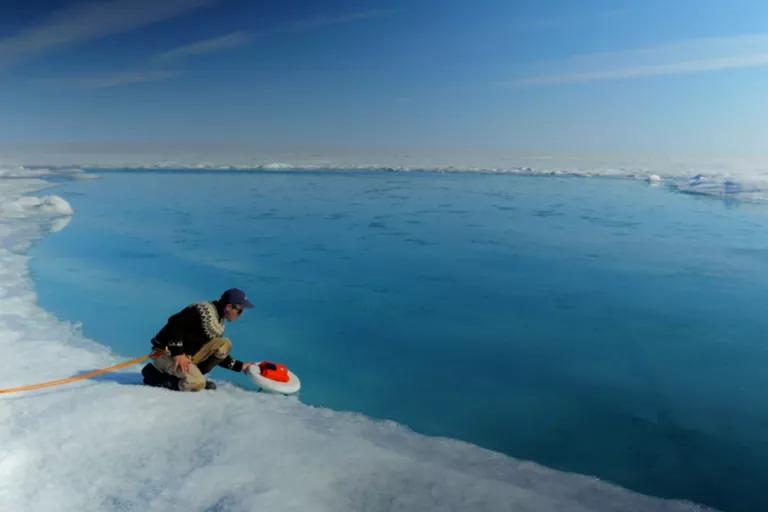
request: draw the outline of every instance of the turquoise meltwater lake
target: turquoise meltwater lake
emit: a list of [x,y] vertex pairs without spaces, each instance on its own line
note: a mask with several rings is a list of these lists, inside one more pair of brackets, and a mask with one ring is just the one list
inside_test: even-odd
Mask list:
[[[315,172],[148,172],[111,170],[96,180],[62,182],[52,192],[65,198],[77,211],[68,228],[44,238],[31,251],[31,269],[42,306],[63,319],[82,324],[83,333],[128,358],[148,353],[150,340],[170,315],[192,302],[213,299],[230,286],[244,288],[256,306],[227,328],[237,359],[285,362],[302,380],[301,402],[396,421],[425,434],[452,437],[558,469],[593,475],[645,494],[688,499],[727,511],[761,511],[768,482],[768,314],[768,206],[687,195],[632,180],[460,173],[319,171]],[[216,368],[212,378],[251,387],[246,377]]]

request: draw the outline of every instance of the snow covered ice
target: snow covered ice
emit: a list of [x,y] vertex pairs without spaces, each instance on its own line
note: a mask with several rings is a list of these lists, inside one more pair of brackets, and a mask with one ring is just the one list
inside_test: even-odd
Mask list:
[[[141,386],[138,369],[42,391],[0,396],[0,510],[240,511],[273,510],[296,511],[474,510],[479,511],[682,511],[707,510],[693,504],[644,496],[590,477],[560,472],[451,439],[421,436],[393,422],[373,420],[362,415],[306,406],[296,399],[249,392],[224,383],[217,392],[175,393]],[[38,178],[23,179],[14,170],[12,179],[0,179],[0,344],[5,358],[0,383],[2,389],[66,377],[115,363],[139,354],[115,354],[97,341],[85,339],[75,326],[60,321],[37,306],[25,252],[31,244],[73,214],[71,207],[56,195],[40,195],[49,184]]]

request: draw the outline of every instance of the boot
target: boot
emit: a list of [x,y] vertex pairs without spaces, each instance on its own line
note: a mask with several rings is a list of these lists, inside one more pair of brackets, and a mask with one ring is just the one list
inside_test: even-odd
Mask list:
[[149,363],[142,369],[143,381],[145,385],[156,387],[161,387],[172,390],[179,390],[178,386],[180,379],[174,376],[162,372],[156,368],[153,364]]

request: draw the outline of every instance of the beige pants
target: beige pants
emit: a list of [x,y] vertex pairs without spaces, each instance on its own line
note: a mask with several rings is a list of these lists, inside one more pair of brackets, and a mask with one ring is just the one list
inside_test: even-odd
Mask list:
[[172,356],[167,352],[152,362],[156,368],[162,372],[172,375],[179,378],[179,389],[182,391],[198,391],[205,388],[206,379],[203,373],[199,369],[198,365],[212,357],[221,360],[225,359],[230,352],[232,346],[231,341],[227,338],[221,337],[212,339],[200,348],[191,358],[192,363],[187,373],[182,373],[180,369],[175,367],[174,360]]

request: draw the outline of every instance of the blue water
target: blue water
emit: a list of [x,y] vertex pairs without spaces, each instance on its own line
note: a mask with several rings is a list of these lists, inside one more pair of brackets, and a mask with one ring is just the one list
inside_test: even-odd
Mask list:
[[[147,353],[150,339],[169,315],[191,302],[212,298],[233,285],[247,290],[256,307],[228,328],[236,357],[247,360],[273,359],[287,364],[303,379],[302,402],[396,420],[422,433],[454,437],[560,469],[594,475],[647,494],[688,499],[732,511],[760,510],[768,478],[768,405],[763,393],[768,387],[768,315],[768,206],[723,202],[624,180],[468,174],[315,172],[291,173],[107,172],[101,180],[62,183],[56,191],[78,211],[67,229],[43,239],[32,251],[32,270],[42,305],[62,318],[82,323],[84,333],[128,357]],[[213,377],[250,386],[244,377],[218,368]]]

